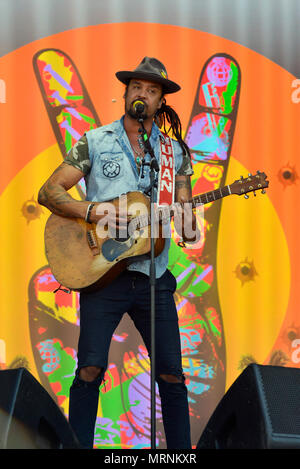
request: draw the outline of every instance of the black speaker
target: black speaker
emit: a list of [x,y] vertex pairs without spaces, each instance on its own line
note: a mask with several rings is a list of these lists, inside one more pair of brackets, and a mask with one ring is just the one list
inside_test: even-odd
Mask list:
[[64,415],[54,401],[46,391],[32,375],[24,368],[19,368],[0,371],[0,449],[54,449],[79,448],[79,444],[69,424]]
[[241,374],[228,390],[216,408],[203,432],[197,445],[197,449],[300,449],[300,369],[276,366],[250,364]]

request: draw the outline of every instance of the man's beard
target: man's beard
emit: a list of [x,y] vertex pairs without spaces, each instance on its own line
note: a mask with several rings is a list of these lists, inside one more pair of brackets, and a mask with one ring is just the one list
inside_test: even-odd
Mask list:
[[127,115],[136,120],[140,119],[138,118],[143,118],[141,119],[146,120],[148,117],[146,110],[146,106],[145,108],[143,112],[144,113],[137,113],[134,109],[132,105],[132,103],[127,111]]
[[142,118],[144,120],[146,120],[148,117],[147,113],[145,111],[141,114],[137,114],[134,110],[130,108],[127,112],[128,116],[129,116],[134,119],[139,120],[137,119]]

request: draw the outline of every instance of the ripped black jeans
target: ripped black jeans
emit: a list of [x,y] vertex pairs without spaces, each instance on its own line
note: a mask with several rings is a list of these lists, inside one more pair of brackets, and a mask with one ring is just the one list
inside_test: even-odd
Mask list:
[[[108,364],[108,354],[112,336],[122,318],[123,314],[127,312],[143,339],[148,352],[151,358],[151,345],[150,290],[149,277],[141,273],[126,270],[108,286],[94,293],[80,293],[80,334],[78,348],[78,365],[75,378],[70,390],[69,419],[71,425],[83,447],[88,448],[93,447],[95,425],[99,395],[99,388]],[[167,270],[156,282],[155,306],[156,328],[156,379],[161,400],[163,422],[168,449],[191,449],[189,413],[186,387],[182,370],[180,340],[177,311],[173,295],[176,288],[176,278]],[[102,369],[102,373],[95,381],[86,382],[79,378],[79,369],[87,366],[95,366]],[[168,382],[160,375],[169,375],[177,377],[182,382]]]

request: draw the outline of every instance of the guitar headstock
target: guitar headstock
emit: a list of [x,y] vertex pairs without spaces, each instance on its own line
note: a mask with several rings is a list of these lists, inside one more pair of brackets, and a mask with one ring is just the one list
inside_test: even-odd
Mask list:
[[242,175],[239,180],[234,181],[234,183],[230,185],[231,194],[232,193],[239,195],[243,195],[247,198],[249,198],[248,192],[254,192],[254,196],[256,190],[261,190],[263,194],[267,191],[264,190],[269,186],[269,181],[267,181],[267,175],[263,172],[258,171],[255,175],[250,174],[245,179]]

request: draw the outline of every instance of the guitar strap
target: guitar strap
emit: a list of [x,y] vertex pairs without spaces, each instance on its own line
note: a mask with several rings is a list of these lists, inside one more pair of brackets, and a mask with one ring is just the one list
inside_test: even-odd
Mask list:
[[159,206],[166,205],[171,205],[174,203],[175,183],[175,166],[173,146],[171,138],[167,135],[163,133],[163,138],[160,138],[160,169],[158,179],[158,184],[157,205]]

